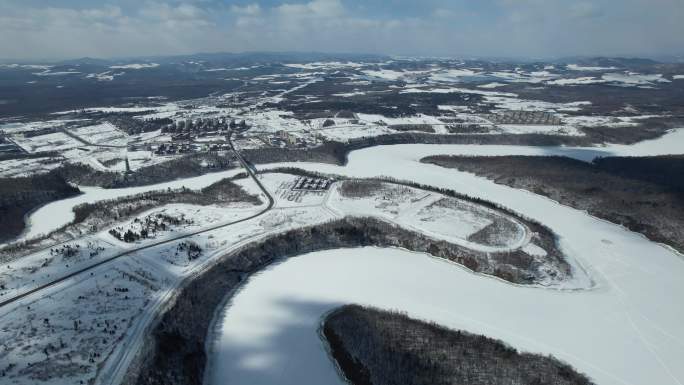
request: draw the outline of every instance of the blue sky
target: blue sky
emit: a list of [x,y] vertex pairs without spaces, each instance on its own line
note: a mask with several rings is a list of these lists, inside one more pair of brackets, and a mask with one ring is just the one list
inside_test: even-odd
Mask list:
[[52,1],[42,0],[0,0],[0,58],[67,58],[87,56],[108,57],[227,51],[309,51],[377,53],[397,55],[526,57],[556,57],[580,55],[607,55],[652,56],[684,53],[684,0],[412,0],[234,0],[113,0],[109,1],[75,0]]

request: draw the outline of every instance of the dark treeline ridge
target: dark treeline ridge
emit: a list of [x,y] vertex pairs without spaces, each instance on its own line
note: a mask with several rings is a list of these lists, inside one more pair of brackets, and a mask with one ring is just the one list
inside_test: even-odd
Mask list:
[[570,366],[550,356],[522,353],[498,340],[479,335],[449,329],[435,324],[413,319],[403,314],[353,305],[347,305],[333,311],[325,317],[322,332],[329,346],[330,352],[346,378],[354,385],[439,385],[443,384],[484,385],[588,385],[593,384],[586,376],[577,372]]
[[342,165],[346,165],[348,154],[353,151],[381,145],[408,144],[453,144],[476,145],[513,145],[546,147],[555,146],[589,146],[608,142],[630,144],[645,140],[658,138],[668,131],[670,125],[661,128],[662,123],[649,121],[639,128],[627,131],[620,129],[605,127],[585,128],[585,136],[565,136],[538,134],[462,134],[456,135],[423,133],[419,132],[405,132],[353,139],[346,142],[329,141],[318,147],[306,149],[273,148],[259,149],[247,149],[242,151],[245,158],[254,164],[306,161]]
[[18,153],[0,154],[0,161],[10,160],[17,159],[28,159],[49,158],[53,159],[56,161],[61,160],[62,156],[58,152],[54,151],[45,151],[47,152],[25,153]]
[[[343,92],[347,79],[342,77],[328,77],[322,81],[314,83],[293,92],[293,95],[301,97],[326,95],[325,100],[301,102],[299,97],[295,100],[287,99],[277,103],[268,103],[264,106],[292,112],[297,115],[309,115],[316,114],[333,118],[338,111],[352,111],[356,113],[375,114],[396,118],[410,116],[414,116],[418,114],[437,115],[441,112],[438,108],[439,105],[451,105],[468,106],[481,112],[485,112],[481,102],[484,98],[480,95],[457,92],[441,93],[404,93],[381,86],[372,85],[364,89],[367,91],[376,90],[384,92],[378,93],[371,92],[350,97],[335,97],[334,93]],[[357,88],[347,88],[347,91],[352,91]]]
[[283,162],[295,162],[300,161],[326,163],[340,165],[346,164],[348,155],[351,151],[382,145],[405,144],[490,144],[513,145],[546,146],[554,146],[565,145],[580,146],[592,144],[584,137],[567,137],[538,134],[502,135],[456,135],[434,134],[411,132],[398,133],[353,139],[345,143],[333,141],[326,142],[318,147],[307,149],[272,148],[262,149],[247,149],[242,151],[243,156],[253,164],[261,164]]
[[486,177],[498,183],[544,195],[563,204],[582,210],[587,210],[590,214],[624,226],[633,231],[638,232],[657,242],[664,243],[684,252],[684,172],[684,156],[647,157],[643,158],[598,158],[592,164],[565,157],[522,156],[476,157],[435,156],[425,158],[423,162],[473,173]]
[[318,147],[305,149],[273,148],[247,149],[241,150],[241,154],[250,162],[254,164],[260,164],[280,162],[298,162],[296,161],[336,164],[341,164],[345,162],[347,152],[345,144],[338,142],[326,142]]
[[659,138],[671,129],[680,127],[684,124],[684,120],[680,117],[658,117],[641,120],[638,127],[612,127],[608,126],[590,127],[583,127],[582,130],[585,134],[588,141],[594,144],[606,143],[633,144],[643,141]]
[[45,174],[35,175],[29,177],[9,178],[0,178],[0,241],[7,241],[19,236],[25,227],[24,217],[31,211],[47,203],[79,194],[80,190],[66,182],[63,178],[54,172],[50,172]]
[[117,172],[95,170],[90,166],[83,164],[66,163],[56,170],[62,177],[71,182],[80,185],[95,186],[107,188],[118,188],[148,185],[197,176],[212,172],[236,168],[236,160],[232,154],[225,156],[214,153],[199,153],[186,155],[182,157],[158,164],[142,167],[129,175]]
[[222,258],[199,276],[185,282],[174,299],[160,316],[130,371],[129,378],[123,383],[144,385],[189,385],[202,383],[206,360],[205,348],[207,332],[216,309],[249,275],[278,260],[320,250],[361,247],[365,246],[400,247],[410,250],[424,252],[454,261],[479,272],[496,275],[516,283],[534,283],[536,279],[529,277],[540,277],[541,270],[562,270],[550,259],[542,269],[538,266],[516,266],[514,257],[511,261],[508,254],[490,254],[475,252],[447,242],[436,240],[373,218],[357,218],[350,217],[318,225],[291,230],[273,236],[265,240],[249,244]]
[[7,245],[0,250],[0,260],[6,260],[11,257],[15,258],[30,252],[47,241],[61,242],[88,233],[93,233],[113,224],[129,219],[147,210],[168,204],[177,203],[200,205],[223,204],[233,202],[244,202],[256,205],[262,203],[259,197],[248,193],[240,186],[232,182],[232,179],[224,179],[198,191],[185,188],[171,189],[146,192],[116,199],[99,201],[94,203],[84,203],[73,208],[75,218],[71,223],[46,235],[25,241]]
[[289,174],[297,176],[307,177],[312,178],[327,178],[337,180],[347,179],[346,177],[335,174],[327,174],[314,171],[305,170],[300,168],[292,167],[277,167],[275,168],[259,170],[258,173],[260,174],[277,173]]
[[640,180],[671,188],[684,193],[684,155],[671,155],[669,156],[641,157],[603,157],[595,159],[593,163],[596,167],[602,170],[622,177]]

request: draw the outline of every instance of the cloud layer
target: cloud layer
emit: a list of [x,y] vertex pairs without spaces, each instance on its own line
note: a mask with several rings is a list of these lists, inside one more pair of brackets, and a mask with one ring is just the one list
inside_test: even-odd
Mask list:
[[219,51],[258,51],[263,50],[296,51],[356,52],[404,55],[548,57],[579,55],[637,55],[646,56],[684,53],[684,3],[680,0],[590,0],[584,1],[548,0],[388,0],[291,0],[233,1],[201,0],[170,1],[148,0],[139,1],[125,0],[102,2],[79,0],[60,1],[58,5],[46,0],[1,0],[0,5],[0,55],[4,58],[62,58],[88,56],[105,57],[151,55]]

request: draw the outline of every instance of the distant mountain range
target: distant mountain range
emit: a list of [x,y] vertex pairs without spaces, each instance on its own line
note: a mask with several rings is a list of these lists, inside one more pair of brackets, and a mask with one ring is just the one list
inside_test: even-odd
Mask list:
[[[148,62],[153,62],[161,64],[176,64],[182,62],[195,61],[213,64],[233,64],[237,65],[250,64],[261,64],[279,62],[345,61],[384,61],[392,58],[388,55],[353,53],[294,52],[244,52],[238,53],[221,52],[217,53],[200,53],[184,55],[154,56],[147,56],[107,59],[86,57],[66,60],[20,60],[0,59],[0,63],[16,63],[20,64],[41,63],[56,65],[84,65],[107,66],[117,64]],[[684,55],[670,55],[653,58],[627,57],[590,57],[572,56],[554,59],[528,58],[477,58],[481,60],[486,60],[527,63],[532,62],[543,62],[567,64],[572,63],[587,66],[614,67],[647,66],[659,63],[684,63]]]

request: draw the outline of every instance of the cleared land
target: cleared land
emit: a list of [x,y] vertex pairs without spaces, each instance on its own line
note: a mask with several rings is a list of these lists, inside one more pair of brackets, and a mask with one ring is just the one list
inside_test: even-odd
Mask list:
[[589,379],[572,368],[552,357],[519,352],[515,349],[497,340],[482,336],[448,329],[435,324],[412,319],[403,314],[353,305],[348,305],[335,310],[325,318],[322,331],[329,345],[331,354],[348,380],[355,385],[381,385],[420,384],[431,385],[446,384],[491,385],[564,385],[588,385],[592,383]]
[[232,153],[228,155],[223,155],[216,153],[201,153],[187,155],[161,163],[140,168],[131,174],[124,174],[117,172],[96,170],[87,165],[79,163],[71,163],[65,164],[55,171],[65,179],[73,183],[86,186],[95,186],[107,188],[117,188],[148,185],[197,176],[212,172],[230,169],[237,167],[236,160]]
[[672,156],[637,158],[604,158],[587,163],[563,157],[515,156],[487,157],[432,156],[421,160],[425,163],[431,163],[448,168],[454,168],[486,177],[498,183],[544,195],[563,204],[582,210],[586,210],[593,215],[624,226],[633,231],[643,234],[653,241],[664,243],[684,252],[684,184],[681,177],[684,173],[684,156]]
[[[5,260],[24,254],[51,243],[60,242],[96,232],[118,223],[133,218],[150,209],[171,204],[185,204],[201,206],[226,204],[234,202],[244,202],[248,204],[258,205],[262,202],[257,196],[249,194],[240,186],[227,178],[198,191],[182,188],[147,192],[117,199],[83,204],[73,208],[75,216],[74,221],[59,229],[49,234],[22,242],[12,244],[0,249],[0,259]],[[136,234],[139,240],[142,234]]]

